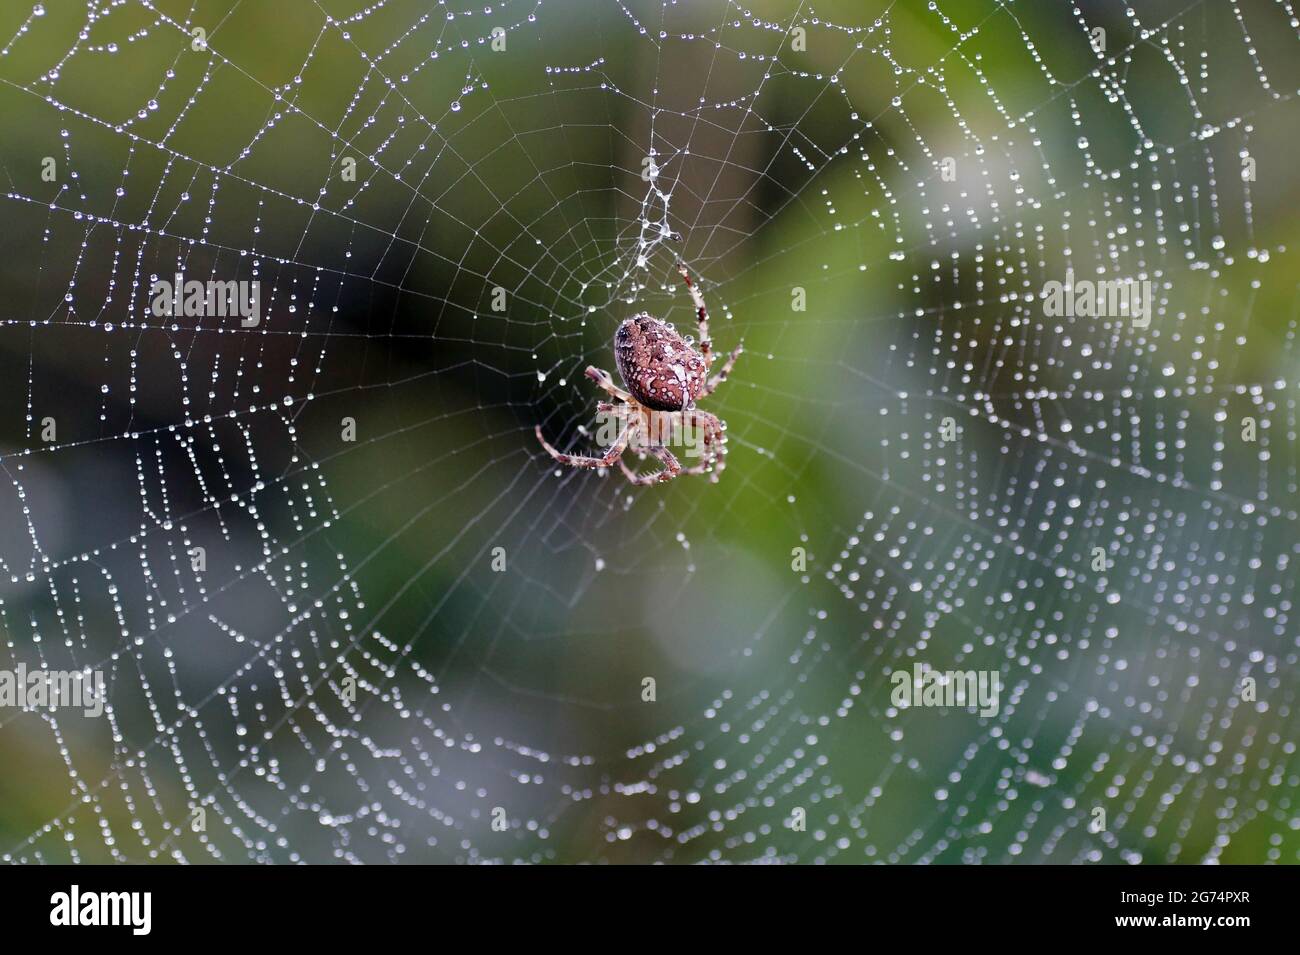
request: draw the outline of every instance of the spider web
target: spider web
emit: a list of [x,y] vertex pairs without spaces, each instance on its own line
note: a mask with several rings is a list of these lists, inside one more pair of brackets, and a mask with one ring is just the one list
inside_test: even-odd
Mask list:
[[[889,3],[427,2],[87,0],[0,11],[4,272],[0,335],[0,665],[105,671],[110,705],[98,720],[70,710],[0,712],[0,793],[0,857],[8,861],[489,861],[1294,862],[1300,849],[1295,708],[1297,294],[1293,228],[1297,15],[1290,1],[1039,4],[982,0]],[[596,391],[582,369],[612,366],[611,331],[642,308],[694,332],[678,256],[700,280],[719,353],[746,344],[732,377],[705,405],[728,423],[724,475],[633,489],[616,473],[558,470],[532,438],[535,424],[563,451],[593,448]],[[1004,690],[997,713],[893,705],[890,672],[917,664],[998,672]],[[150,283],[174,276],[261,282],[263,319],[154,317]],[[1075,277],[1153,283],[1152,320],[1045,316],[1043,288]]]

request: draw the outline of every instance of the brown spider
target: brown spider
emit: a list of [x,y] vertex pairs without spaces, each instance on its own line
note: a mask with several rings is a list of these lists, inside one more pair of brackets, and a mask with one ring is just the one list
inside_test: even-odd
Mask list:
[[[617,463],[629,481],[639,486],[668,481],[681,474],[700,474],[711,470],[711,481],[716,482],[725,465],[725,425],[714,415],[698,410],[694,402],[711,394],[727,378],[743,349],[743,342],[734,349],[716,376],[707,377],[714,359],[705,303],[683,264],[677,266],[696,308],[700,339],[698,353],[669,325],[645,312],[624,320],[618,328],[614,340],[616,365],[628,391],[617,388],[608,372],[589,365],[584,373],[617,401],[598,403],[599,413],[613,416],[619,425],[619,434],[601,458],[560,453],[546,441],[539,425],[535,432],[544,449],[560,464],[582,468],[608,468]],[[700,463],[684,468],[666,445],[677,435],[689,430],[703,438]],[[662,470],[639,476],[621,458],[628,445],[643,453],[650,453],[663,463]]]

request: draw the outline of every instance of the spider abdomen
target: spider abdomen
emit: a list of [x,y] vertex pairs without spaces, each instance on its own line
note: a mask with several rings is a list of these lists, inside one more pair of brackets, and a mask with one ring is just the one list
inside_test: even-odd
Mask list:
[[643,313],[621,322],[615,336],[615,357],[618,370],[629,392],[639,403],[654,410],[675,411],[689,406],[701,393],[705,380],[705,364],[703,358],[672,328],[663,321]]

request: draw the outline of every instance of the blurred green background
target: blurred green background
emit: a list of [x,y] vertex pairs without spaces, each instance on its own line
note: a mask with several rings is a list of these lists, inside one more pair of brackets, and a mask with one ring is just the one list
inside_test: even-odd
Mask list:
[[[500,3],[470,10],[419,2],[154,2],[94,11],[66,2],[0,10],[3,216],[0,232],[0,631],[13,661],[111,671],[110,718],[0,712],[0,814],[0,858],[25,861],[584,861],[1295,862],[1300,845],[1295,747],[1296,309],[1296,29],[1275,3],[1000,3],[989,0],[818,4]],[[733,377],[705,406],[728,422],[728,466],[722,476],[633,489],[617,475],[556,471],[531,435],[536,424],[561,448],[590,448],[597,394],[582,369],[614,366],[609,342],[619,319],[643,308],[689,329],[692,310],[672,267],[679,254],[700,278],[719,351],[746,343]],[[1070,268],[1080,277],[1153,280],[1159,298],[1150,330],[1111,319],[1047,319],[1036,296]],[[152,276],[260,280],[264,323],[154,319],[145,309]],[[999,715],[891,707],[889,673],[922,660],[935,669],[997,669],[1005,687]],[[1244,415],[1261,423],[1258,442],[1240,440]]]

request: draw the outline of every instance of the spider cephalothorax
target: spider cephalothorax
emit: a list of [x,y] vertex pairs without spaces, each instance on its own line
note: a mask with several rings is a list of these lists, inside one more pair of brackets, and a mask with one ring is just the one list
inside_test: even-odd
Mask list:
[[[728,376],[743,347],[739,344],[715,376],[707,377],[714,359],[704,300],[683,265],[677,266],[691,295],[696,312],[700,338],[698,352],[672,326],[644,312],[622,321],[614,336],[615,363],[628,391],[619,390],[607,372],[589,365],[585,373],[616,400],[598,404],[600,413],[613,416],[619,426],[618,435],[602,457],[563,454],[546,442],[539,426],[536,435],[548,453],[561,464],[586,468],[607,468],[617,463],[629,480],[638,485],[667,481],[681,474],[711,473],[711,479],[716,482],[725,462],[725,426],[716,416],[696,409],[695,401],[712,393]],[[653,455],[665,465],[660,471],[642,476],[631,470],[621,458],[628,447]],[[684,469],[667,445],[684,435],[697,436],[700,462]]]

